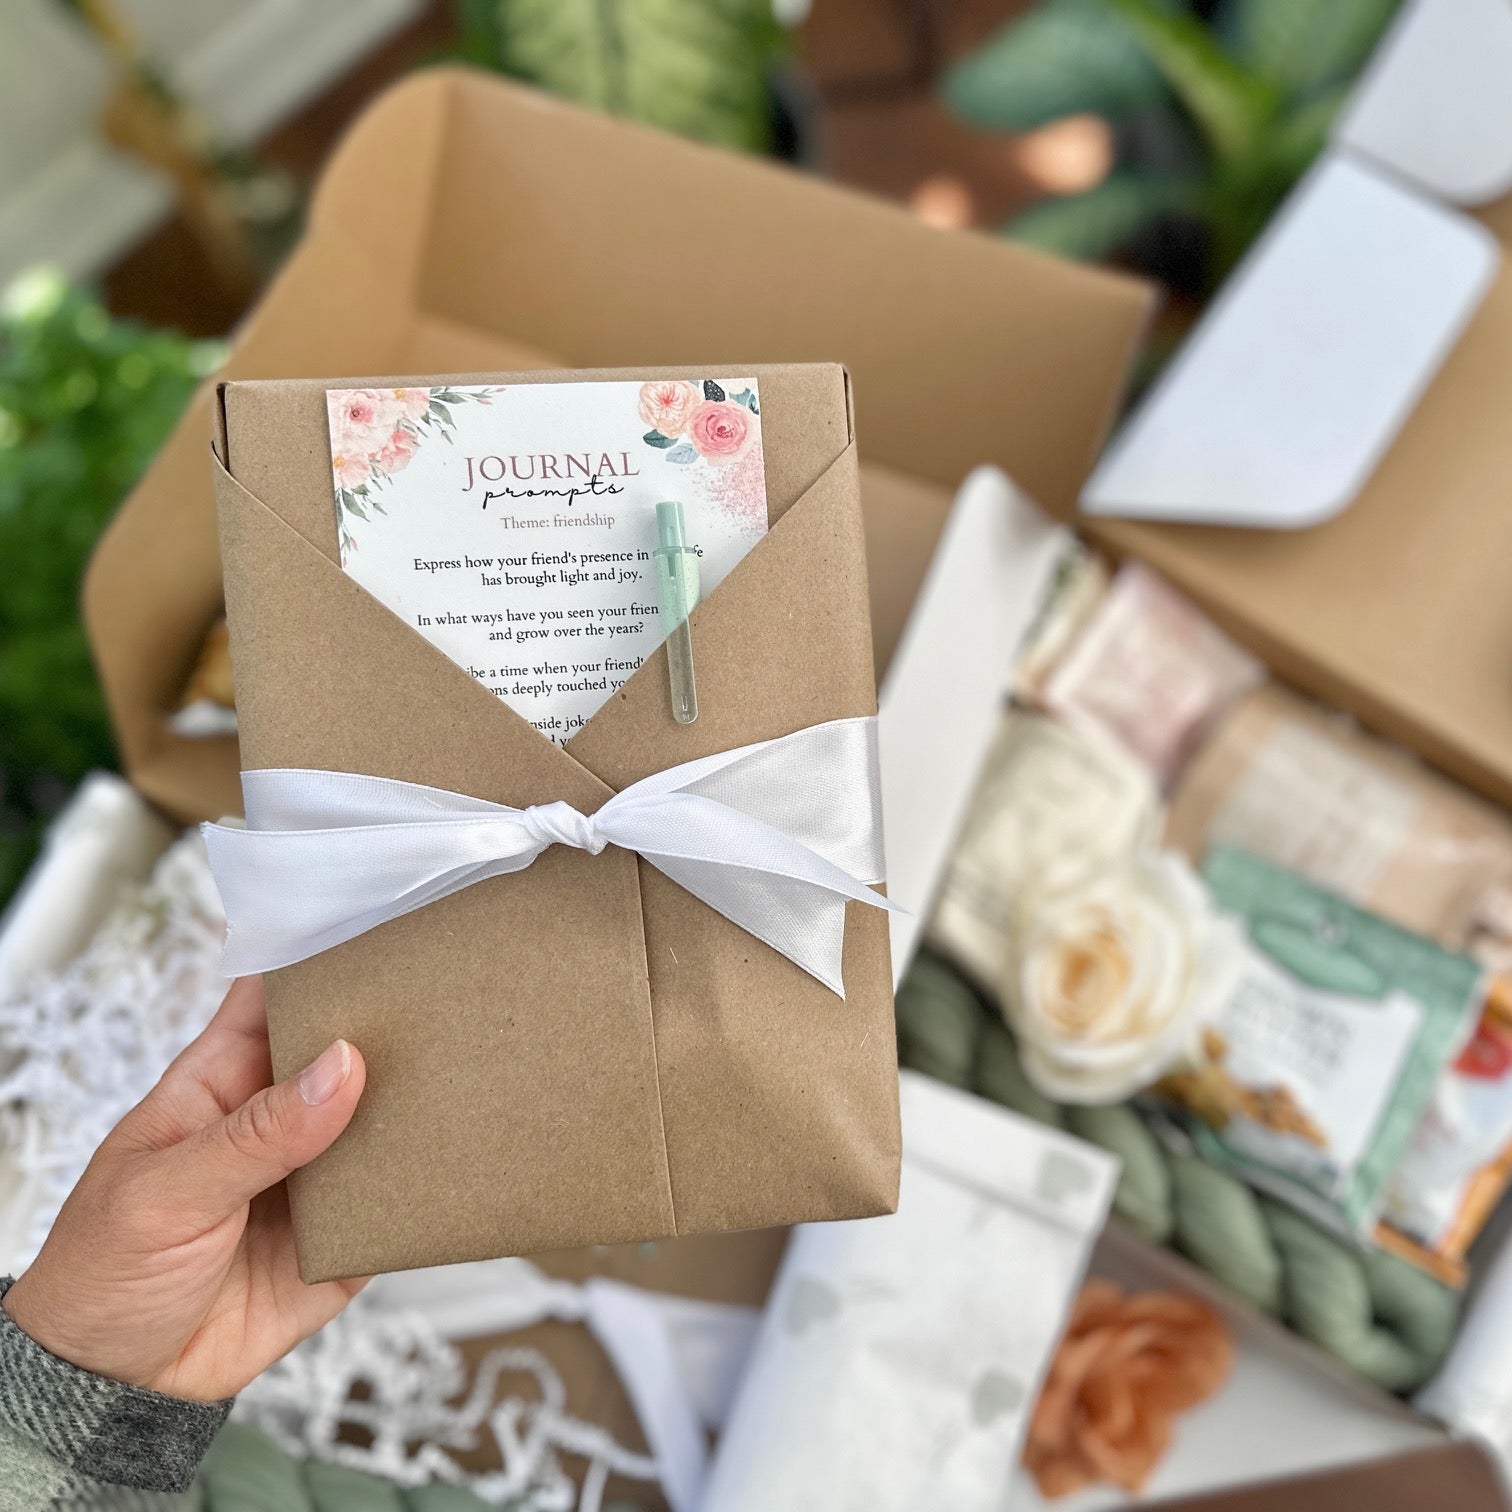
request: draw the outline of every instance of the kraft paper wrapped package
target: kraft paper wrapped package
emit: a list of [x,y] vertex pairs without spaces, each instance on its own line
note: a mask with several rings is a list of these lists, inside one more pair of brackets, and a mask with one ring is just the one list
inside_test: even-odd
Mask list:
[[[854,902],[845,905],[842,997],[624,848],[594,854],[554,844],[525,870],[477,883],[266,976],[274,1072],[287,1076],[340,1035],[363,1048],[368,1085],[355,1121],[332,1149],[289,1182],[303,1276],[313,1280],[555,1248],[885,1213],[895,1207],[900,1153],[887,914]],[[243,765],[247,769],[316,769],[419,784],[518,808],[562,801],[589,815],[627,786],[670,767],[817,725],[876,713],[864,547],[847,379],[837,364],[755,367],[762,407],[769,531],[692,616],[701,716],[686,726],[671,718],[665,650],[658,650],[563,747],[554,744],[341,570],[325,392],[357,385],[348,379],[228,383],[221,391],[215,474]],[[482,385],[693,378],[687,369],[482,375],[448,382]],[[394,389],[442,382],[441,377],[384,378]]]
[[805,1226],[795,1233],[775,1284],[752,1357],[722,1434],[703,1505],[704,1512],[833,1512],[837,1509],[896,1512],[949,1507],[952,1512],[996,1512],[1003,1507],[1031,1412],[1117,1180],[1117,1161],[1093,1147],[912,1072],[903,1072],[903,1192],[898,1214],[858,1224]]

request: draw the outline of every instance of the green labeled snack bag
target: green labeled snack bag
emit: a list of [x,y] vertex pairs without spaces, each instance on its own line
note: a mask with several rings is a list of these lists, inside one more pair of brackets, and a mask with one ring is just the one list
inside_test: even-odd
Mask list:
[[1249,947],[1247,965],[1223,1010],[1204,1036],[1202,1065],[1192,1073],[1175,1078],[1171,1089],[1195,1114],[1193,1136],[1204,1156],[1336,1228],[1361,1237],[1372,1231],[1388,1185],[1448,1063],[1474,1028],[1482,996],[1483,971],[1475,962],[1363,911],[1335,895],[1245,851],[1219,846],[1210,853],[1203,872],[1219,907],[1243,923]]

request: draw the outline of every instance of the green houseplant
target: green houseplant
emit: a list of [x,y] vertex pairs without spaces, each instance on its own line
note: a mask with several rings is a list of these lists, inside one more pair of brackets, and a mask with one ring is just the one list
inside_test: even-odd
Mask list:
[[1114,125],[1118,143],[1118,162],[1104,181],[1081,193],[1043,200],[1008,223],[1006,233],[1047,250],[1092,261],[1123,253],[1156,274],[1200,296],[1216,287],[1319,151],[1354,79],[1390,20],[1400,0],[1222,0],[1204,6],[1183,0],[1042,0],[945,75],[943,98],[960,119],[980,127],[1024,133],[1070,116],[1091,112]]
[[71,786],[93,766],[114,764],[113,742],[80,621],[77,598],[84,562],[103,524],[158,449],[200,380],[219,359],[219,348],[112,318],[92,296],[71,287],[56,272],[42,271],[23,276],[0,296],[0,903],[9,895],[33,853],[41,826]]
[[785,33],[773,14],[772,0],[457,0],[463,58],[535,84],[567,99],[722,146],[759,152],[773,149],[776,131],[772,87],[773,67],[785,50]]

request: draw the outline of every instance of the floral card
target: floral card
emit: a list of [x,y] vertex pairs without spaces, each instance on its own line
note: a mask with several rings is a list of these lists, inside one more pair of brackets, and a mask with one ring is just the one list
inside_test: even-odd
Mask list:
[[755,377],[711,377],[698,381],[623,381],[329,390],[327,398],[341,565],[353,579],[554,741],[564,744],[664,640],[653,574],[657,502],[680,500],[706,596],[767,532],[767,507],[758,387]]

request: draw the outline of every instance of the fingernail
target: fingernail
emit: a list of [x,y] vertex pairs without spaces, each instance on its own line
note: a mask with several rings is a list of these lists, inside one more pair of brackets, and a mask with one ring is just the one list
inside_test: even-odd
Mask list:
[[337,1039],[314,1061],[298,1075],[298,1089],[304,1101],[311,1106],[322,1104],[330,1099],[348,1079],[351,1063],[351,1048],[345,1040]]

